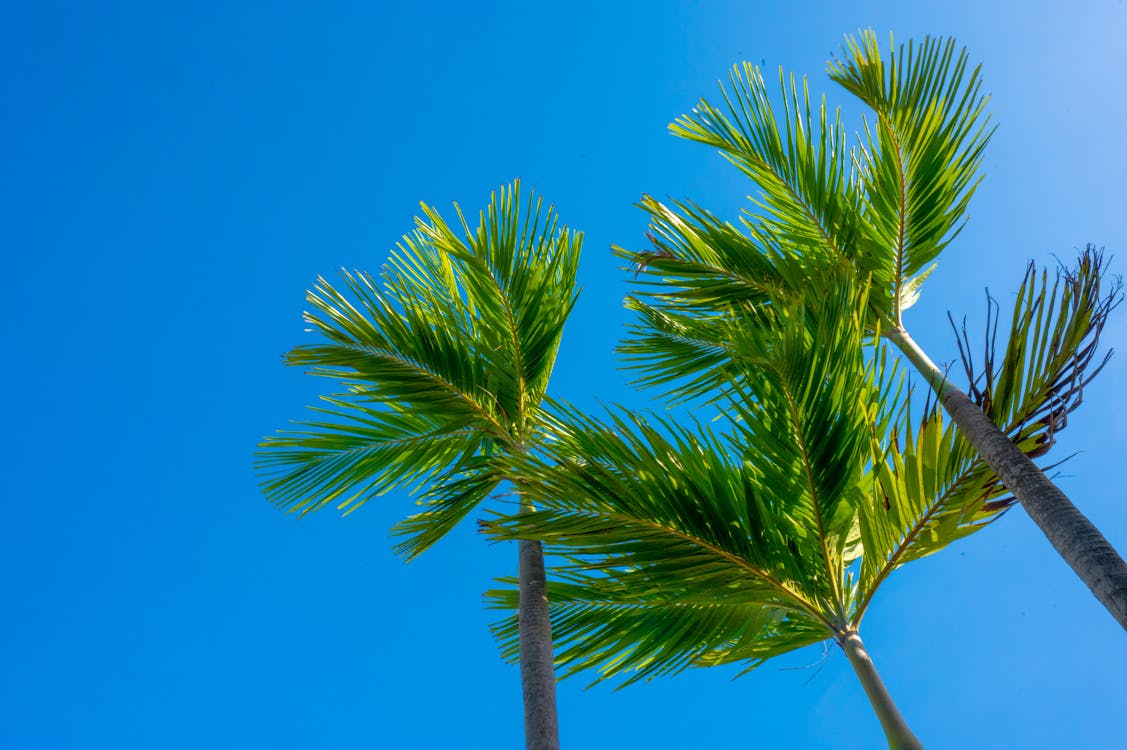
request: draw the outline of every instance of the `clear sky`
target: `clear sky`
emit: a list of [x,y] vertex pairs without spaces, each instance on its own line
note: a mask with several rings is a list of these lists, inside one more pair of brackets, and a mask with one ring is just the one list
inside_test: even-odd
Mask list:
[[[469,523],[410,566],[392,556],[387,529],[414,508],[409,498],[391,495],[342,520],[331,509],[299,522],[267,505],[250,470],[256,441],[296,417],[326,384],[280,366],[279,354],[308,338],[300,317],[306,287],[341,266],[376,270],[412,221],[418,201],[477,210],[492,189],[516,176],[555,203],[566,223],[586,232],[581,298],[565,337],[551,393],[589,406],[599,400],[643,406],[647,397],[627,389],[612,352],[625,320],[620,301],[629,281],[608,246],[643,247],[644,218],[631,204],[643,193],[691,199],[733,216],[750,188],[720,157],[666,134],[666,126],[744,59],[810,76],[811,90],[847,101],[824,77],[824,62],[846,33],[871,25],[883,36],[954,35],[981,62],[998,126],[966,230],[946,253],[907,322],[938,361],[956,356],[944,311],[981,323],[985,286],[1008,301],[1027,260],[1067,259],[1090,241],[1119,256],[1112,270],[1127,270],[1124,169],[1127,164],[1127,9],[1121,0],[840,4],[751,2],[539,3],[221,3],[7,3],[0,12],[0,239],[9,310],[0,371],[5,417],[0,554],[0,748],[517,748],[522,741],[517,670],[500,662],[480,602],[493,577],[515,572],[516,548],[485,543]],[[868,615],[862,632],[900,709],[928,748],[1086,748],[1121,744],[1127,703],[1127,639],[1018,508],[993,528],[894,575]],[[734,682],[730,670],[700,670],[619,691],[573,679],[560,685],[561,738],[567,748],[708,747],[879,748],[881,731],[843,655],[834,648],[819,671],[820,649],[796,653]],[[1126,551],[1127,356],[1119,355],[1091,388],[1061,439],[1058,456],[1076,451],[1059,482],[1121,551]],[[1106,344],[1127,351],[1127,309],[1117,311]]]

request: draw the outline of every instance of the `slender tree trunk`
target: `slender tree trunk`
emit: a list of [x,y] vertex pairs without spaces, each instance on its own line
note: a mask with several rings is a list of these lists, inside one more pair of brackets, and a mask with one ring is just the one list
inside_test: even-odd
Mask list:
[[1053,546],[1125,630],[1127,630],[1127,564],[1100,532],[1016,445],[958,388],[951,383],[902,328],[887,335],[904,353],[937,392],[943,405],[967,439],[1022,505]]
[[891,750],[922,750],[923,746],[911,731],[892,700],[858,634],[855,630],[850,630],[838,638],[838,642],[845,653],[862,684],[867,696],[877,715],[883,728]]
[[[543,551],[540,541],[519,540],[519,629],[520,663],[523,694],[526,750],[559,750],[558,723],[556,704],[556,683]],[[532,512],[531,507],[525,505],[521,512]]]

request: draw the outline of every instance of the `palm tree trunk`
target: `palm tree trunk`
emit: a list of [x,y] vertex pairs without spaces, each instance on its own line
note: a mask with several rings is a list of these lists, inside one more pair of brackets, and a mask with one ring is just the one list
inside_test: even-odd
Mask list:
[[[519,540],[519,639],[526,745],[527,750],[559,750],[556,686],[551,628],[549,617],[544,559],[541,542],[532,540]],[[532,510],[526,507],[523,512]]]
[[911,731],[892,700],[856,630],[849,630],[837,641],[845,653],[862,684],[867,695],[882,725],[891,750],[922,750],[923,746]]
[[1058,552],[1126,631],[1127,629],[1127,564],[1113,547],[1057,486],[958,388],[951,383],[901,327],[887,334],[928,381],[939,395],[941,402],[967,439],[1017,499]]

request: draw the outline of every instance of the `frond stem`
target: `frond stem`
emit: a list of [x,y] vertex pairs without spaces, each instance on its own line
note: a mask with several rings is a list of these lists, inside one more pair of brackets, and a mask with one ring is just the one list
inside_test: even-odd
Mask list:
[[827,533],[819,499],[819,495],[811,468],[811,462],[806,441],[806,436],[799,427],[800,421],[794,396],[785,378],[780,376],[791,419],[795,426],[797,442],[802,454],[803,469],[811,495],[811,499],[818,526],[818,536],[832,592],[835,618],[840,624],[848,621],[845,612],[844,594],[841,587],[841,572],[834,569],[827,544]]
[[896,263],[893,296],[894,324],[899,327],[902,322],[901,296],[903,285],[903,272],[906,236],[907,212],[907,181],[902,144],[886,113],[878,111],[877,115],[883,124],[893,140],[893,152],[895,156],[899,181],[899,211],[897,231]]

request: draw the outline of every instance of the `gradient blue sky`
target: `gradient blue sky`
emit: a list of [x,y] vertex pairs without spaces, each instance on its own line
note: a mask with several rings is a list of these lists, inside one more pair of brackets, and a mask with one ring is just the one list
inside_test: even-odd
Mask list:
[[[261,498],[250,468],[255,442],[301,412],[324,384],[280,366],[279,354],[307,338],[300,317],[308,284],[342,266],[377,269],[423,201],[477,210],[496,186],[519,176],[586,234],[582,296],[562,346],[552,393],[579,402],[645,403],[615,368],[626,280],[607,247],[643,245],[644,218],[631,204],[643,193],[689,197],[730,216],[750,188],[720,157],[666,134],[666,127],[742,59],[804,73],[834,104],[847,101],[823,76],[824,62],[846,33],[867,25],[902,40],[930,33],[955,36],[982,63],[998,126],[969,225],[947,254],[907,321],[938,360],[954,358],[945,310],[982,320],[984,286],[1008,301],[1028,259],[1068,258],[1088,241],[1106,246],[1127,269],[1123,171],[1127,163],[1127,10],[1121,0],[1057,3],[755,3],[699,1],[634,3],[222,3],[8,3],[0,13],[0,230],[10,311],[0,376],[7,422],[0,549],[0,746],[7,748],[516,748],[522,744],[517,670],[499,661],[479,598],[494,577],[515,570],[515,547],[485,544],[469,522],[423,558],[407,566],[391,554],[387,529],[414,506],[392,495],[343,520],[330,510],[298,522]],[[863,633],[894,697],[927,748],[1100,748],[1122,742],[1127,694],[1127,640],[1018,509],[988,531],[895,575],[869,612]],[[833,649],[820,671],[799,668],[822,658],[813,648],[733,682],[732,672],[700,670],[619,691],[566,680],[560,690],[562,738],[568,748],[709,747],[879,748],[883,736],[845,659]],[[1060,482],[1120,550],[1127,549],[1127,504],[1123,503],[1127,357],[1114,358],[1061,438],[1060,454],[1077,451]],[[1105,339],[1127,350],[1127,311],[1119,309]]]

